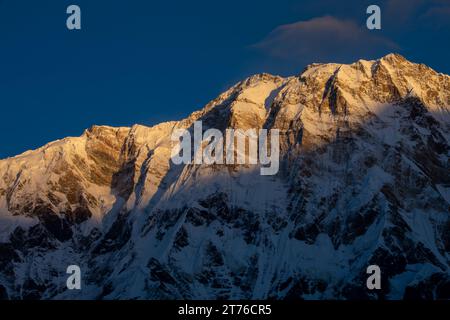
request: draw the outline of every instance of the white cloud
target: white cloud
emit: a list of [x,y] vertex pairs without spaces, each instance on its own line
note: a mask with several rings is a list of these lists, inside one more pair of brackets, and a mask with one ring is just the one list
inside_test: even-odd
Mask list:
[[252,46],[275,58],[290,60],[305,61],[305,63],[326,61],[347,62],[363,57],[365,58],[376,57],[392,51],[398,50],[398,46],[392,41],[380,35],[380,31],[370,31],[364,26],[359,26],[354,22],[350,20],[342,20],[329,16],[324,16],[305,21],[302,21],[277,27],[260,42]]

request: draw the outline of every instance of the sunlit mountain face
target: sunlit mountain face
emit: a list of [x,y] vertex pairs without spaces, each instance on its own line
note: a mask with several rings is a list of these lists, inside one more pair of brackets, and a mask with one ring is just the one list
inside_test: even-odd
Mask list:
[[[259,74],[243,80],[185,119],[148,126],[119,127],[95,126],[86,130],[83,135],[52,142],[36,150],[0,161],[0,298],[9,299],[275,299],[397,299],[409,298],[450,299],[450,76],[436,72],[423,64],[415,64],[395,53],[376,60],[359,60],[351,64],[311,64],[297,76],[285,77]],[[203,129],[277,129],[280,133],[280,167],[276,175],[260,175],[260,164],[175,164],[171,161],[172,135],[178,129],[191,129],[196,121],[202,121]],[[69,265],[81,266],[83,291],[71,291],[66,288],[66,270]],[[379,265],[382,274],[380,290],[369,291],[366,287],[368,265]]]

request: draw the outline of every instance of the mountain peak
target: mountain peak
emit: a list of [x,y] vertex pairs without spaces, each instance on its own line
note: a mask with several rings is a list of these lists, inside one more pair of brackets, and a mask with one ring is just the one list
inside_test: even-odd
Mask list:
[[411,62],[401,55],[402,54],[396,53],[390,53],[380,58],[379,60],[382,60],[394,62],[402,62],[406,61]]
[[[62,139],[30,152],[0,162],[0,248],[4,254],[0,255],[0,289],[14,299],[38,294],[40,298],[64,298],[73,293],[63,291],[51,275],[64,273],[67,265],[77,261],[86,267],[85,289],[76,298],[224,298],[345,298],[363,294],[363,298],[377,298],[377,293],[367,292],[365,285],[366,267],[372,264],[382,266],[386,281],[381,298],[399,298],[420,288],[426,288],[429,297],[438,297],[449,283],[450,221],[448,214],[450,202],[450,130],[449,126],[450,78],[422,65],[410,62],[396,53],[375,60],[360,60],[351,64],[311,64],[298,76],[285,78],[268,74],[258,74],[243,80],[185,119],[151,126],[135,125],[131,127],[92,126],[80,137]],[[200,119],[204,128],[278,129],[280,133],[280,172],[273,177],[259,176],[258,165],[175,165],[171,160],[173,130],[190,128]]]

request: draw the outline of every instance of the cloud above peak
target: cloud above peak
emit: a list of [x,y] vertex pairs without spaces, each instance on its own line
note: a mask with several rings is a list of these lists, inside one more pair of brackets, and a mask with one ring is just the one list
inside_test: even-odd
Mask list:
[[279,26],[272,31],[260,42],[251,46],[257,49],[275,59],[279,59],[283,60],[287,63],[292,62],[296,64],[307,64],[313,62],[350,62],[362,58],[374,58],[393,51],[398,51],[399,47],[392,41],[382,36],[380,31],[370,31],[365,26],[360,26],[351,20],[343,20],[330,16],[323,16],[304,21]]

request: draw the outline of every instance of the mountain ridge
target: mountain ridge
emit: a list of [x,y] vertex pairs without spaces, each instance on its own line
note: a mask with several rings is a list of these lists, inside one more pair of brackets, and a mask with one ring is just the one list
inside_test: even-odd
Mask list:
[[[250,83],[256,79],[264,78],[279,79],[284,79],[288,80],[298,77],[296,76],[291,76],[284,78],[280,76],[267,73],[260,73],[248,77],[230,88],[208,103],[205,107],[200,110],[194,111],[185,118],[178,121],[174,120],[170,121],[165,121],[152,126],[149,126],[141,124],[135,124],[131,127],[121,126],[99,125],[94,124],[89,129],[85,129],[84,135],[86,131],[96,127],[103,128],[128,129],[140,126],[150,128],[168,123],[174,123],[183,121],[190,118],[195,118],[196,115],[209,110],[207,108],[229,91],[245,83]],[[436,75],[444,77],[449,81],[450,80],[450,76],[435,70],[423,64],[417,64],[409,61],[401,55],[397,53],[391,53],[379,59],[375,60],[367,60],[361,59],[351,64],[335,63],[313,63],[306,66],[302,72],[297,76],[300,77],[309,70],[319,67],[332,67],[335,71],[344,66],[352,66],[357,65],[364,68],[364,64],[370,64],[379,63],[385,60],[398,60],[419,66],[427,69]],[[0,161],[7,160],[11,158],[15,158],[46,147],[47,145],[62,141],[63,140],[77,137],[66,137],[64,138],[55,140],[50,142],[39,148],[28,150],[20,154],[2,159]]]
[[[6,297],[23,299],[86,298],[90,299],[227,298],[234,299],[297,298],[316,299],[389,298],[450,298],[450,217],[450,162],[450,77],[436,72],[427,66],[410,62],[398,54],[390,54],[378,60],[360,60],[352,64],[311,64],[300,75],[286,78],[264,74],[254,75],[238,83],[199,110],[179,121],[166,122],[150,127],[139,125],[128,127],[93,126],[78,137],[64,138],[18,156],[0,161],[0,249],[6,256],[0,259],[0,290]],[[174,165],[170,162],[171,134],[176,129],[192,129],[192,124],[200,119],[207,128],[263,128],[280,130],[280,173],[273,177],[262,177],[255,165]],[[65,290],[63,278],[66,266],[77,262],[86,270],[85,289],[77,293]],[[370,264],[380,264],[384,277],[381,291],[368,291],[365,287],[365,268]]]

